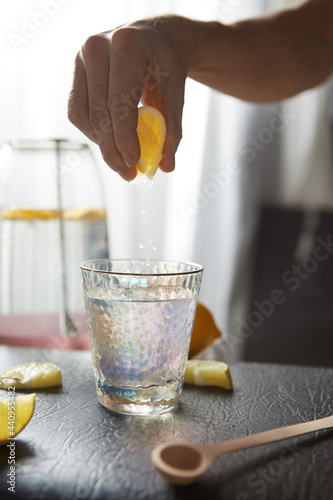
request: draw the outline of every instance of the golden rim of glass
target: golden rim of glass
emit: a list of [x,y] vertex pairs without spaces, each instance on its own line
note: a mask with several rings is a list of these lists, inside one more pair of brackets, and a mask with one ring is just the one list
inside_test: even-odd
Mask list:
[[[104,274],[124,276],[133,276],[137,277],[142,276],[146,277],[151,276],[161,277],[162,276],[181,276],[200,273],[204,270],[203,266],[192,262],[157,259],[134,259],[94,259],[82,262],[80,266],[81,270]],[[105,263],[107,264],[120,263],[153,265],[159,264],[180,265],[187,266],[192,269],[179,271],[163,272],[136,272],[135,270],[131,271],[120,271],[109,269],[98,269],[93,267],[89,267],[89,264],[93,265],[93,263]]]

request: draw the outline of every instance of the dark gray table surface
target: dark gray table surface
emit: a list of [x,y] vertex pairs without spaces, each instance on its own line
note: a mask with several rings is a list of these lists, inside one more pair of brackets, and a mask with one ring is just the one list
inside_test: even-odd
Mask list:
[[[170,440],[195,443],[213,443],[281,426],[325,417],[333,413],[333,369],[245,363],[230,365],[235,389],[231,392],[216,388],[185,386],[180,402],[174,411],[160,416],[144,417],[132,417],[113,414],[99,404],[96,397],[90,353],[81,351],[57,351],[0,346],[0,371],[19,363],[45,360],[55,362],[61,368],[63,375],[63,387],[37,391],[36,409],[32,419],[15,441],[16,475],[16,494],[8,492],[8,448],[0,447],[0,498],[61,500],[78,499],[146,500],[227,499],[241,500],[256,499],[333,500],[333,430],[327,430],[277,443],[234,453],[217,459],[210,471],[196,484],[184,487],[175,487],[167,483],[157,474],[150,460],[151,451],[156,444]],[[0,398],[6,397],[6,391],[0,390]]]

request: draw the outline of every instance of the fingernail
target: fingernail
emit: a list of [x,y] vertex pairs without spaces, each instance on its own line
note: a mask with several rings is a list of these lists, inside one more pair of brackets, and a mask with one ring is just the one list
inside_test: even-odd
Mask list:
[[133,168],[131,167],[135,166],[134,160],[132,154],[128,152],[124,152],[122,155],[123,160],[125,164],[128,168]]

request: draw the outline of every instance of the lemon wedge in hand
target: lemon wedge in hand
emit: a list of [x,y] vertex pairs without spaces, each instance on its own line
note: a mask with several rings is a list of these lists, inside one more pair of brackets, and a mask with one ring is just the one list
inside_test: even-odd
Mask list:
[[136,167],[139,174],[145,174],[148,178],[152,180],[163,157],[163,150],[166,134],[166,124],[163,116],[156,108],[149,106],[143,106],[138,109],[138,119],[137,132],[140,144],[141,154],[139,161]]
[[62,377],[60,369],[55,364],[48,362],[32,362],[28,363],[22,364],[9,368],[0,374],[0,389],[7,389],[14,386],[17,389],[28,389],[32,388],[35,389],[62,385]]
[[33,414],[35,406],[36,394],[19,395],[13,399],[9,398],[0,400],[0,445],[8,444],[10,439],[14,438],[29,422]]
[[215,386],[230,390],[233,389],[233,385],[230,373],[229,366],[224,362],[212,360],[198,360],[194,359],[187,361],[186,366],[184,379],[184,383],[193,384],[199,386]]

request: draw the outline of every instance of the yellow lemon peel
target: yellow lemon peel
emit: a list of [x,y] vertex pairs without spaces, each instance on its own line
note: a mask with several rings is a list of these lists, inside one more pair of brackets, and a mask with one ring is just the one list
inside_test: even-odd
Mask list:
[[197,307],[192,334],[189,353],[189,357],[195,356],[201,351],[211,345],[214,341],[222,336],[220,331],[217,327],[214,320],[213,316],[204,304],[199,301]]
[[31,419],[35,406],[36,394],[20,395],[14,398],[9,398],[0,400],[0,446],[9,443],[11,439],[21,432]]
[[31,362],[22,364],[9,368],[0,374],[0,389],[7,389],[10,387],[14,387],[17,389],[36,389],[54,386],[60,386],[62,383],[62,377],[60,369],[55,364],[48,362]]
[[139,161],[136,166],[139,175],[143,174],[152,180],[163,157],[163,150],[166,134],[166,124],[163,115],[156,108],[149,106],[143,106],[138,109],[138,119],[137,132],[140,144],[141,154]]
[[221,361],[209,360],[193,360],[187,360],[184,379],[184,383],[193,384],[199,386],[215,386],[230,390],[233,389],[233,385],[229,367],[227,364]]

